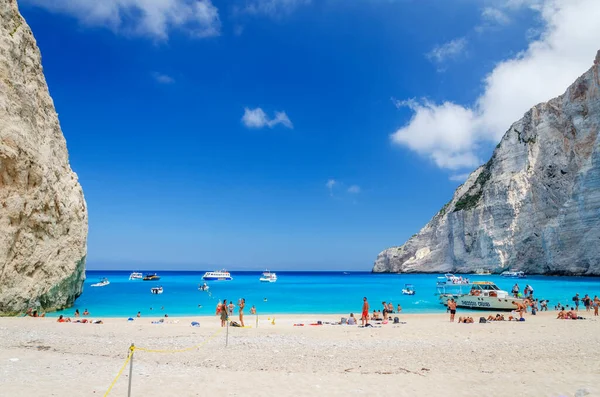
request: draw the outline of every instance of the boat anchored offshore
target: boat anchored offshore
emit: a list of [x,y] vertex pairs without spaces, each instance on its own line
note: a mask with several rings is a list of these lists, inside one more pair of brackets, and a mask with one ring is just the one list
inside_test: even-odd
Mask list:
[[262,275],[259,280],[261,282],[268,282],[272,283],[277,281],[277,278],[276,273],[270,272],[268,270],[264,272],[263,271]]
[[160,277],[155,273],[151,274],[146,274],[143,278],[144,281],[153,281],[160,280]]
[[481,268],[479,268],[475,270],[475,274],[478,275],[491,275],[491,274],[490,270],[485,269]]
[[516,309],[514,302],[523,303],[523,299],[514,298],[506,291],[500,290],[495,283],[487,281],[474,282],[470,285],[471,289],[467,294],[440,294],[441,303],[447,305],[447,300],[451,298],[455,299],[457,307],[471,309],[487,310],[506,311],[510,311]]
[[100,282],[96,283],[91,285],[91,287],[102,287],[110,284],[109,280],[106,278],[102,278]]
[[163,292],[163,287],[161,286],[157,287],[155,287],[151,288],[151,293],[154,294],[162,294]]
[[129,280],[143,279],[143,277],[142,273],[138,272],[132,272],[129,277]]
[[464,278],[461,276],[456,276],[453,274],[448,273],[443,276],[437,277],[437,286],[444,285],[469,284],[470,282],[468,278]]
[[505,271],[500,274],[502,277],[513,278],[526,278],[526,276],[524,272],[522,271]]
[[228,271],[222,270],[218,271],[206,272],[202,278],[204,279],[202,280],[214,280],[229,281],[233,279]]
[[415,295],[416,291],[415,292],[414,288],[412,284],[405,284],[405,288],[403,289],[402,290],[402,294],[407,295]]

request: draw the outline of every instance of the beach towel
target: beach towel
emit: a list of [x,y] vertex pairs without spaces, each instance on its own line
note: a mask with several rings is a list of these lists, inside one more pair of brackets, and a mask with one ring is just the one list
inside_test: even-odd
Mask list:
[[192,323],[191,321],[191,326],[195,327],[199,327],[200,325],[201,324],[195,321],[193,321]]

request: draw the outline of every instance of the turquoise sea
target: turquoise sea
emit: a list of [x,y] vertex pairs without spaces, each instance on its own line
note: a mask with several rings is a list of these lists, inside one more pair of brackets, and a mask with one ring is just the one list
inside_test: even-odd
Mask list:
[[[139,310],[143,316],[162,316],[166,313],[170,316],[212,315],[219,300],[233,300],[235,305],[239,298],[245,298],[248,310],[254,304],[259,314],[304,313],[325,314],[359,312],[362,305],[362,298],[367,295],[372,309],[382,309],[381,302],[385,301],[403,305],[403,313],[426,313],[445,312],[445,307],[440,304],[436,295],[436,274],[374,274],[367,272],[280,272],[276,271],[279,279],[276,283],[262,283],[258,281],[262,272],[231,272],[233,281],[211,281],[209,293],[197,290],[205,271],[184,272],[156,271],[161,281],[129,280],[130,271],[87,271],[83,294],[77,299],[75,307],[49,315],[56,316],[60,314],[71,316],[77,308],[81,311],[88,309],[92,317],[134,317]],[[502,289],[509,291],[517,281],[522,291],[526,284],[532,285],[538,298],[550,300],[550,310],[558,302],[570,304],[572,296],[578,292],[582,298],[586,293],[592,297],[600,294],[600,278],[576,277],[554,277],[534,276],[517,280],[494,276],[462,275],[474,281],[493,281]],[[402,295],[401,291],[407,283],[412,284],[417,292],[414,296]],[[109,278],[110,284],[103,287],[90,287],[104,277]],[[150,288],[161,285],[165,292],[160,295],[151,295]]]

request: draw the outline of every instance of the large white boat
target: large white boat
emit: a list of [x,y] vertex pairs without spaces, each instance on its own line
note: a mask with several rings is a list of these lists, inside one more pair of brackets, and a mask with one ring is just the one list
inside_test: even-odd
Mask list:
[[142,273],[138,272],[132,272],[129,277],[129,280],[134,280],[141,279],[139,280],[143,279],[143,277]]
[[524,272],[522,271],[515,271],[507,270],[509,271],[505,271],[500,274],[502,277],[513,278],[526,278],[526,276]]
[[202,278],[204,279],[202,280],[218,280],[229,281],[233,279],[228,271],[222,270],[218,271],[206,272]]
[[91,285],[91,287],[102,287],[110,284],[109,280],[106,278],[104,278],[99,282]]
[[456,276],[453,274],[448,273],[443,276],[438,277],[437,280],[437,285],[459,284],[469,284],[470,282],[468,278],[464,278],[461,276]]
[[523,303],[522,299],[515,298],[506,291],[499,289],[493,282],[483,281],[478,281],[469,285],[470,289],[468,293],[448,294],[441,294],[440,299],[442,304],[447,305],[447,300],[453,297],[456,302],[457,307],[461,308],[485,310],[508,311],[516,309],[516,305],[512,302],[518,302]]
[[259,279],[260,282],[270,282],[270,283],[278,281],[277,280],[277,278],[276,273],[271,272],[267,270],[268,271],[263,272],[262,275]]
[[491,275],[491,274],[490,270],[485,269],[481,268],[479,268],[475,270],[475,274],[478,275]]

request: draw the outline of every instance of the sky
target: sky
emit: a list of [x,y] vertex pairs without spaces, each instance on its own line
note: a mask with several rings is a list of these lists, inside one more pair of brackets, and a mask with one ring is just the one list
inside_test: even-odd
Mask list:
[[532,106],[558,95],[591,66],[600,44],[600,1],[594,0],[43,0],[19,0],[20,9],[33,31],[41,51],[44,71],[67,142],[71,165],[82,185],[89,210],[88,269],[257,270],[370,270],[379,252],[402,244],[421,229],[448,200],[470,172],[486,161],[506,130]]

